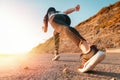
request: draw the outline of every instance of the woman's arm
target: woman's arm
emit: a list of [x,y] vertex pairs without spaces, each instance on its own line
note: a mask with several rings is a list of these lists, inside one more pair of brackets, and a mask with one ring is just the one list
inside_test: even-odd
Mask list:
[[77,5],[73,8],[67,9],[69,10],[64,11],[65,14],[69,14],[75,11],[79,11],[80,9],[80,5],[79,4]]

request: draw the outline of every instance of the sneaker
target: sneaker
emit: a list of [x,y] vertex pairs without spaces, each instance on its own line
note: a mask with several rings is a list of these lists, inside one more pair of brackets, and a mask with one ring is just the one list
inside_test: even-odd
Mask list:
[[91,51],[87,54],[83,54],[82,58],[81,65],[78,70],[80,72],[85,72],[90,71],[95,68],[95,66],[99,63],[105,58],[105,53],[104,55],[105,52],[99,50],[98,52],[98,49],[95,47],[91,48]]
[[54,59],[53,57],[52,60],[52,61],[56,61],[59,60],[60,56],[59,55],[55,55]]

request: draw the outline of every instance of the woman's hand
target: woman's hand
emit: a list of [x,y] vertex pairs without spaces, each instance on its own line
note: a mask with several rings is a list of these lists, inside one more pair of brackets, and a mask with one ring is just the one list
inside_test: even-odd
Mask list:
[[75,11],[79,11],[80,9],[80,5],[79,4],[75,7]]
[[47,27],[43,26],[42,25],[42,30],[45,32],[47,32]]

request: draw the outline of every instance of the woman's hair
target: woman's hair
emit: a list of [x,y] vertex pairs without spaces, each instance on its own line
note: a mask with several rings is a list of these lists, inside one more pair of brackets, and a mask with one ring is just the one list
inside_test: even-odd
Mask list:
[[51,12],[56,12],[56,9],[54,7],[50,7],[47,12],[47,14]]
[[47,24],[48,26],[48,14],[51,12],[56,12],[56,9],[54,7],[50,7],[47,11],[46,15],[45,15],[43,20],[46,26]]

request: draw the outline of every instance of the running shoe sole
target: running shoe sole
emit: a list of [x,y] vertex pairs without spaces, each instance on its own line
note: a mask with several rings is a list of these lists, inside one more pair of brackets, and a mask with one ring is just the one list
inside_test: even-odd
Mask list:
[[78,69],[79,72],[84,72],[82,73],[92,70],[94,67],[95,69],[95,66],[99,63],[105,58],[105,54],[103,53],[106,53],[102,51],[98,51],[94,56],[87,61],[82,69]]

